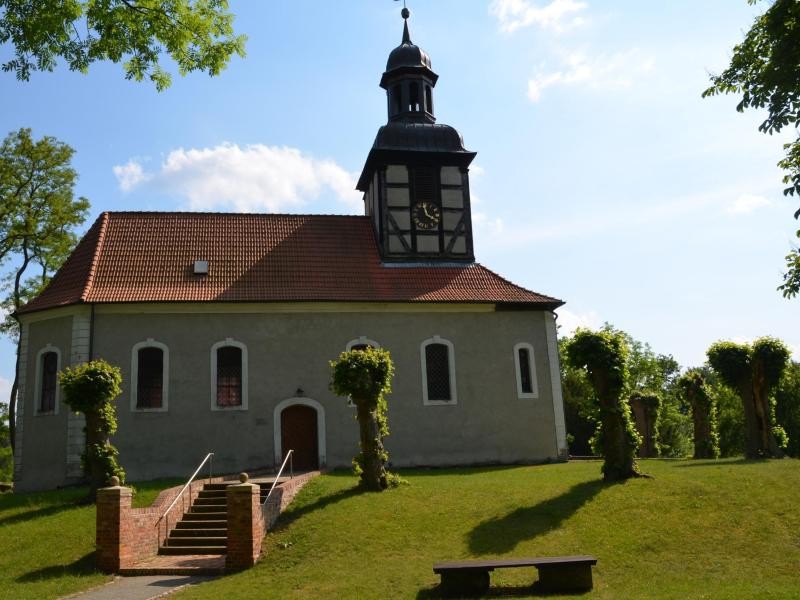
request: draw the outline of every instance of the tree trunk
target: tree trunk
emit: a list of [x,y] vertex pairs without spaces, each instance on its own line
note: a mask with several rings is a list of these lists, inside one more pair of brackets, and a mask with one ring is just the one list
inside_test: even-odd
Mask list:
[[633,428],[630,412],[626,402],[622,399],[608,392],[608,387],[605,380],[596,373],[593,384],[601,407],[602,435],[604,460],[603,471],[604,481],[620,481],[640,475],[635,464],[635,457],[637,450],[637,445],[634,438],[629,434],[629,427]]
[[367,489],[381,491],[387,487],[387,481],[384,461],[382,457],[385,455],[382,441],[380,437],[378,424],[376,416],[376,410],[368,408],[364,402],[356,401],[357,407],[357,416],[359,424],[361,453],[361,465],[362,469],[361,480]]
[[101,461],[97,460],[93,451],[93,447],[98,447],[105,449],[109,441],[109,437],[100,424],[100,415],[96,412],[85,412],[86,424],[86,450],[85,471],[89,478],[89,499],[94,500],[98,489],[107,485],[107,480],[108,476]]
[[764,457],[760,451],[761,446],[755,409],[755,402],[751,375],[741,380],[738,386],[738,391],[743,403],[745,427],[745,456],[749,459],[755,459]]
[[755,360],[753,366],[753,373],[752,380],[753,386],[752,393],[759,448],[758,449],[760,457],[772,457],[779,458],[784,455],[777,444],[771,426],[770,419],[769,388],[765,380],[763,361]]

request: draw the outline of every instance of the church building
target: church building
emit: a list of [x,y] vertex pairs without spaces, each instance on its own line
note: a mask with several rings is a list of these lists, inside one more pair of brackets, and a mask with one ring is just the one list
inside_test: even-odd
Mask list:
[[564,302],[511,283],[474,260],[468,167],[474,158],[455,128],[436,122],[433,92],[438,79],[428,55],[410,40],[405,8],[402,43],[390,53],[380,84],[387,94],[388,122],[379,129],[357,184],[364,197],[364,216],[163,212],[105,212],[96,220],[47,288],[17,313],[21,326],[15,477],[17,490],[54,488],[80,480],[84,420],[63,405],[56,375],[64,367],[100,357],[122,368],[124,393],[116,401],[119,429],[112,439],[129,481],[188,476],[208,452],[214,452],[214,473],[228,473],[279,465],[288,449],[294,449],[294,470],[349,467],[359,448],[355,408],[329,390],[330,361],[347,349],[370,346],[389,349],[397,371],[388,400],[390,435],[385,442],[393,467],[531,463],[567,459],[567,446],[560,383],[554,310]]

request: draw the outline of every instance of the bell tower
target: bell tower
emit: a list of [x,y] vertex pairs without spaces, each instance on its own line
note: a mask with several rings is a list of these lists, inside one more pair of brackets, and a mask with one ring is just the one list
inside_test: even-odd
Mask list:
[[395,263],[468,263],[474,261],[469,191],[468,168],[476,154],[465,149],[460,135],[453,127],[437,123],[434,114],[433,91],[439,76],[432,71],[430,57],[411,41],[408,25],[409,12],[405,7],[401,14],[404,20],[402,42],[390,54],[379,85],[387,92],[388,121],[379,130],[356,187],[364,193],[365,213],[371,218],[383,261]]

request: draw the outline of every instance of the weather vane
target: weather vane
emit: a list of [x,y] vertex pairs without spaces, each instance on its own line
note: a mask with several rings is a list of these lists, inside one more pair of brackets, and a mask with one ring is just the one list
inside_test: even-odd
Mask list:
[[[407,19],[410,15],[410,11],[407,9],[406,4],[406,0],[403,0],[403,8],[401,12],[401,16],[405,19]],[[396,0],[394,1],[398,1],[400,0]]]

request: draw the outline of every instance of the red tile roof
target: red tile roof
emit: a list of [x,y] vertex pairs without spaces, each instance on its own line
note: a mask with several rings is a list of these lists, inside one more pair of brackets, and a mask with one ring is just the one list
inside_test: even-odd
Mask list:
[[[381,262],[369,219],[359,216],[205,213],[105,212],[98,218],[45,290],[18,312],[22,313],[79,303],[158,302],[271,302],[316,301],[499,303],[525,306],[534,309],[553,309],[563,302],[516,286],[479,264],[440,266],[385,266]],[[193,271],[195,260],[209,260],[209,275],[196,275]]]

